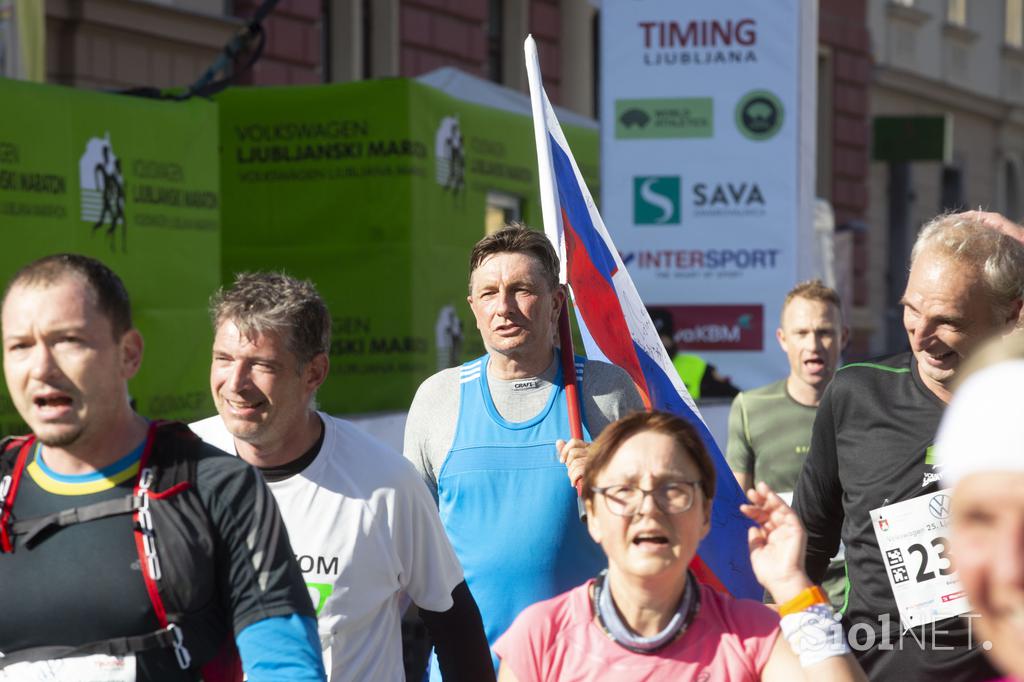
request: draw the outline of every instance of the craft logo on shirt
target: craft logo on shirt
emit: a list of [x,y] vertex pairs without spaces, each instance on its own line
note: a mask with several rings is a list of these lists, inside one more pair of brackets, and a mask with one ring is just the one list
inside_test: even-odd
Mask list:
[[634,205],[633,220],[636,225],[653,225],[660,226],[681,224],[680,191],[681,181],[679,176],[635,176],[633,180],[633,189]]
[[531,379],[529,380],[517,381],[513,383],[512,388],[513,392],[517,392],[531,390],[538,388],[539,384],[539,379]]

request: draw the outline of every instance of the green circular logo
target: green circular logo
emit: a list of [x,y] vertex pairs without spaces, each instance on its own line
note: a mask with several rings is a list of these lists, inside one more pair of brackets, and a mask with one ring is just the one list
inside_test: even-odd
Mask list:
[[783,121],[783,107],[781,101],[771,92],[764,90],[756,90],[748,93],[741,98],[736,107],[735,114],[736,124],[740,132],[749,139],[757,141],[767,140],[775,136],[781,128]]

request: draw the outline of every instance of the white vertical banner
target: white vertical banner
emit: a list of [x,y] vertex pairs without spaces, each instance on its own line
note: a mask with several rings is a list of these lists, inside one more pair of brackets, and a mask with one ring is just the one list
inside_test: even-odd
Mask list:
[[45,3],[41,0],[0,0],[0,77],[13,78],[41,82],[45,81],[44,60],[45,24]]
[[667,309],[680,352],[697,354],[744,389],[784,377],[789,368],[774,338],[784,295],[800,279],[815,273],[813,220],[817,38],[817,2],[804,0],[635,0],[630,2],[605,0],[601,7],[601,132],[602,214],[646,306]]

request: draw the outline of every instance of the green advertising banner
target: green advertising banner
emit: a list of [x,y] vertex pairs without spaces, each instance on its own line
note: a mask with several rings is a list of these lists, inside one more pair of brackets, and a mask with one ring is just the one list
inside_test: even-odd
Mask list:
[[[274,269],[314,280],[331,309],[334,327],[331,354],[332,372],[318,396],[321,408],[334,413],[361,413],[407,409],[418,384],[432,373],[484,352],[466,301],[468,253],[475,242],[507,218],[519,217],[532,226],[541,227],[532,120],[527,116],[467,103],[414,81],[393,79],[325,86],[229,89],[216,98],[220,108],[222,227],[221,270],[226,283],[239,271]],[[567,129],[567,135],[586,175],[597,178],[597,130]]]
[[[326,86],[230,89],[211,101],[167,102],[0,80],[0,226],[10,247],[0,257],[0,275],[5,279],[34,258],[66,250],[99,257],[123,277],[133,298],[136,323],[147,341],[142,370],[130,386],[141,413],[151,417],[191,420],[213,412],[207,385],[211,334],[205,306],[212,291],[242,270],[278,269],[316,281],[333,315],[332,375],[319,395],[322,408],[335,413],[363,413],[406,409],[418,384],[428,375],[484,352],[466,301],[468,256],[472,243],[510,218],[541,227],[532,123],[527,115],[476,105],[414,81],[393,79]],[[585,176],[596,180],[598,151],[596,129],[565,128]],[[23,428],[5,392],[0,393],[0,429],[9,434]]]
[[[217,108],[210,102],[164,102],[0,79],[0,227],[6,247],[0,255],[0,276],[5,282],[18,268],[39,257],[57,252],[78,252],[101,259],[122,277],[132,297],[135,321],[146,342],[144,365],[129,387],[141,413],[150,417],[192,419],[212,412],[208,383],[211,333],[205,308],[210,294],[220,282],[220,213]],[[4,389],[0,402],[0,432],[7,434],[24,429]]]

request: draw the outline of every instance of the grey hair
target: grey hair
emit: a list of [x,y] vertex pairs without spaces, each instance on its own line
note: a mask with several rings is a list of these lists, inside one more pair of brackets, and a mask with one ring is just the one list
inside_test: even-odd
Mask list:
[[232,321],[247,339],[252,340],[268,331],[280,334],[286,339],[287,346],[303,366],[320,353],[329,353],[331,341],[331,318],[327,307],[311,281],[294,278],[282,272],[244,272],[238,274],[231,287],[221,287],[210,299],[210,314],[215,330],[225,321]]
[[995,312],[1000,315],[1007,313],[1015,301],[1024,298],[1024,245],[1013,238],[987,226],[979,219],[953,213],[945,213],[934,218],[921,228],[911,253],[911,265],[925,251],[936,252],[982,273],[982,279],[995,305]]

